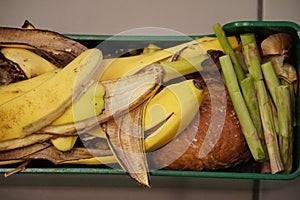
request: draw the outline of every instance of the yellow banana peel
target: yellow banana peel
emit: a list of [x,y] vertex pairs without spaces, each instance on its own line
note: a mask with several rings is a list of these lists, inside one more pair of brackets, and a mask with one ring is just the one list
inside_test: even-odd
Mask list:
[[6,58],[17,64],[25,74],[27,78],[31,78],[53,70],[58,69],[58,67],[53,64],[40,56],[29,50],[27,50],[23,48],[3,48],[2,47],[1,52],[4,56]]
[[198,113],[200,105],[203,99],[203,90],[200,85],[196,80],[189,80],[174,84],[173,84],[165,88],[151,99],[146,107],[145,111],[144,122],[145,130],[150,130],[157,126],[157,129],[151,132],[149,136],[145,138],[145,148],[147,152],[156,150],[160,148],[170,142],[173,138],[187,127],[196,115]]
[[74,143],[75,144],[78,137],[79,136],[63,136],[65,137],[60,137],[53,139],[51,139],[51,143],[59,150],[65,152],[63,151],[68,151],[72,149],[74,147]]
[[104,108],[104,99],[105,90],[104,86],[101,83],[97,82],[99,83],[95,83],[91,86],[81,95],[79,99],[72,103],[72,105],[59,117],[54,121],[50,124],[53,125],[58,125],[71,123],[79,121],[88,118],[99,115],[103,110]]
[[[155,51],[147,54],[143,54],[135,56],[118,58],[107,60],[104,62],[102,64],[103,71],[102,71],[100,80],[106,80],[113,79],[134,74],[140,70],[144,67],[151,64],[163,61],[181,50],[181,57],[185,59],[188,58],[198,56],[202,54],[206,54],[206,51],[211,49],[216,50],[223,50],[217,38],[213,37],[203,37],[205,38],[200,38],[190,42],[174,46],[166,49],[160,50]],[[236,49],[238,46],[238,42],[236,36],[231,36],[227,38],[233,49]]]
[[90,85],[93,80],[92,77],[98,69],[102,60],[102,55],[99,49],[89,49],[81,54],[63,69],[56,74],[53,78],[49,79],[42,84],[20,96],[0,105],[0,141],[2,141],[26,136],[48,125],[62,114],[71,104],[73,96],[78,98],[85,88]]
[[[105,90],[104,86],[100,83],[96,83],[87,89],[87,90],[78,100],[73,103],[71,107],[70,107],[57,119],[50,125],[55,125],[71,123],[78,121],[95,116],[95,117],[99,115],[103,111],[104,107],[104,99]],[[51,139],[52,144],[60,151],[68,151],[72,149],[78,137],[76,136],[65,136]]]
[[30,79],[28,79],[21,81],[9,84],[10,85],[6,85],[0,86],[0,97],[1,95],[0,101],[0,105],[13,99],[24,94],[30,90],[38,86],[43,83],[47,80],[51,78],[57,73],[61,70],[59,69],[49,72],[43,74]]

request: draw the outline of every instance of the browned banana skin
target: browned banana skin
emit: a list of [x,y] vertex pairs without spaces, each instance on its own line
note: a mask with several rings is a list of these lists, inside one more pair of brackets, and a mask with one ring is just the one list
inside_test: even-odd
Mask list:
[[0,44],[25,44],[30,46],[36,48],[37,53],[40,53],[43,57],[47,58],[48,57],[57,58],[62,64],[59,65],[60,67],[76,57],[88,48],[78,42],[62,35],[56,32],[40,29],[27,29],[7,27],[0,27]]

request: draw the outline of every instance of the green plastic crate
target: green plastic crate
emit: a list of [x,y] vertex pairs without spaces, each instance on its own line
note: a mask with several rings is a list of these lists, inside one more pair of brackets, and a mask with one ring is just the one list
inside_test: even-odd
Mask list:
[[[300,90],[298,90],[296,112],[298,124],[295,128],[294,159],[293,171],[289,174],[270,174],[254,173],[218,171],[194,171],[172,170],[156,170],[151,172],[151,176],[166,176],[189,177],[216,178],[245,179],[268,180],[291,180],[297,178],[300,174],[300,102]],[[107,44],[100,45],[104,54],[115,54],[116,50],[125,49],[136,49],[147,46],[150,42],[158,45],[163,48],[191,40],[189,38],[182,36],[120,36],[111,38],[109,35],[85,35],[69,34],[68,36],[78,41],[91,48],[96,46],[103,41],[110,40]],[[270,33],[284,32],[289,33],[293,38],[294,43],[293,48],[295,63],[298,73],[300,72],[300,26],[296,23],[285,21],[239,21],[226,24],[223,27],[227,35],[237,35],[241,33],[252,32],[262,36],[272,34]],[[125,173],[119,170],[100,166],[82,166],[74,165],[64,166],[44,165],[38,166],[33,165],[28,167],[21,173],[34,174],[115,174],[124,175]],[[15,169],[10,167],[1,166],[0,173],[3,173]],[[197,38],[204,37],[204,35],[195,35],[189,37],[194,39]],[[212,34],[208,36],[215,36]]]

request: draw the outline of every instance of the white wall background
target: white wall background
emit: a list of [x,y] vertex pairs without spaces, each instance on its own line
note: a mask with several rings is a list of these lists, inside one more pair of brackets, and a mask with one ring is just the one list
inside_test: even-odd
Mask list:
[[211,33],[211,25],[217,22],[224,23],[229,21],[244,20],[256,20],[258,15],[257,10],[257,0],[227,0],[223,1],[217,0],[188,0],[184,1],[176,0],[108,0],[85,0],[26,0],[22,1],[18,0],[1,0],[0,7],[0,24],[3,26],[20,26],[26,18],[38,27],[55,30],[62,33],[110,34],[115,34],[129,29],[148,26],[152,26],[168,28],[176,30],[186,34],[196,34]]

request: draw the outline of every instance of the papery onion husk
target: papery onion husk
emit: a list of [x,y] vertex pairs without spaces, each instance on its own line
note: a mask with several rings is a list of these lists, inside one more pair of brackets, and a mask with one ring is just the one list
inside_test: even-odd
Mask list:
[[278,33],[276,34],[272,34],[262,41],[261,45],[262,53],[264,56],[269,55],[286,55],[290,49],[292,45],[292,39],[290,35],[285,33]]

